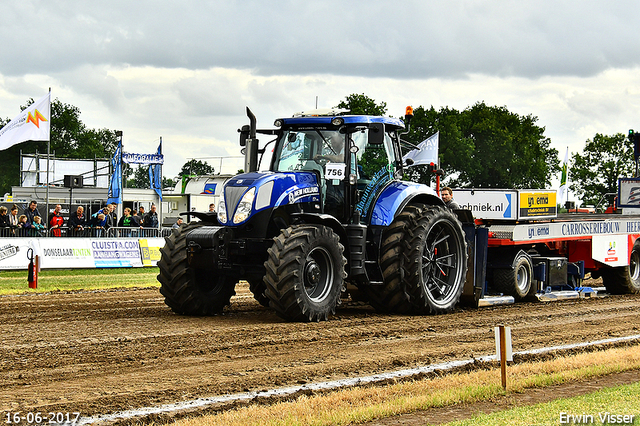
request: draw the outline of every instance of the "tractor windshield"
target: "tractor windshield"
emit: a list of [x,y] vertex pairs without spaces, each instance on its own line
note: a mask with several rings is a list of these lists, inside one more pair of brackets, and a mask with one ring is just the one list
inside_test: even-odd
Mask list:
[[337,163],[344,163],[345,142],[345,135],[336,130],[314,129],[306,129],[304,130],[287,130],[283,132],[278,141],[274,155],[274,171],[316,170],[323,164],[328,162]]

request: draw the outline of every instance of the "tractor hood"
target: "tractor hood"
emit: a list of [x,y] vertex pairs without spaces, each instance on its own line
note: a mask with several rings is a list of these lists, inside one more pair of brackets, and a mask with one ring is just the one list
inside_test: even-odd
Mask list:
[[278,207],[287,204],[310,202],[320,202],[320,189],[317,175],[312,172],[301,171],[299,172],[254,172],[237,175],[226,183],[218,207],[218,220],[222,225],[231,226],[238,226],[243,224],[255,213],[265,209]]

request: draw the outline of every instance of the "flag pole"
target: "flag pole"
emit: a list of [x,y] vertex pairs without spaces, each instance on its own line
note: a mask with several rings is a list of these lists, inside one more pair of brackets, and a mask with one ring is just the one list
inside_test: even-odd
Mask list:
[[[50,154],[50,150],[51,128],[49,131],[49,136],[47,142],[47,167],[46,190],[46,199],[45,216],[43,219],[47,225],[47,230],[49,226],[48,220],[49,212],[49,180]],[[49,108],[48,115],[50,121],[51,119],[51,88],[49,88],[49,95],[48,110]],[[71,206],[68,207],[71,209]]]
[[[162,163],[157,166],[159,167],[160,185],[159,207],[159,219],[158,230],[161,231],[162,227],[163,214],[162,205]],[[159,152],[162,156],[162,136],[160,136]]]

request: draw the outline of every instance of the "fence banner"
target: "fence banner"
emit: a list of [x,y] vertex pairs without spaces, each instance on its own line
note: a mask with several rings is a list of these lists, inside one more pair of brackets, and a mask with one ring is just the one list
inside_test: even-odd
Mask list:
[[147,239],[140,239],[139,241],[143,266],[157,266],[157,262],[159,261],[161,256],[160,249],[164,246],[165,242],[164,238],[151,238]]
[[142,267],[139,243],[137,239],[114,239],[110,240],[104,239],[97,240],[92,238],[91,243],[91,247],[96,268],[131,267]]
[[0,238],[0,270],[27,269],[29,262],[27,255],[29,248],[33,249],[35,255],[40,255],[39,250],[39,245],[34,243],[38,241],[34,238]]
[[27,254],[29,249],[33,249],[33,253],[40,256],[40,269],[108,268],[155,266],[160,257],[160,248],[164,246],[164,238],[137,239],[133,238],[115,238],[111,239],[101,238],[25,238],[14,237],[10,238],[0,238],[0,270],[28,269],[29,260]]
[[54,268],[94,268],[95,266],[90,244],[90,240],[82,238],[55,238],[38,238],[34,240],[39,244],[40,265],[41,269]]

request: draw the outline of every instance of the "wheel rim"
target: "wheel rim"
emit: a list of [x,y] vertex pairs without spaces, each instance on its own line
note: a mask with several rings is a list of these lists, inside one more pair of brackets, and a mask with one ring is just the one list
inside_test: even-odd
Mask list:
[[527,293],[529,289],[530,284],[530,276],[528,268],[524,265],[520,265],[518,268],[516,277],[518,289],[519,289],[521,293]]
[[333,263],[330,255],[326,249],[322,247],[316,247],[309,252],[306,259],[303,273],[304,289],[310,300],[317,303],[321,302],[328,297],[333,280]]
[[421,268],[422,278],[428,297],[435,303],[444,305],[448,303],[457,295],[459,276],[462,270],[460,262],[463,257],[461,250],[462,245],[456,238],[457,233],[448,220],[440,220],[431,227],[426,235],[425,242],[423,247]]
[[630,257],[629,270],[630,278],[634,281],[638,281],[640,274],[640,252],[636,250],[633,250]]

